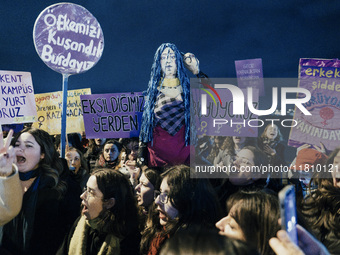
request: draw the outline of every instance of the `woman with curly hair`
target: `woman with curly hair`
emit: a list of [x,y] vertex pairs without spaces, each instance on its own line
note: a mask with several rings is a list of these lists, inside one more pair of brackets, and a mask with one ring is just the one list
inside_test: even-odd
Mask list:
[[97,254],[101,255],[106,254],[138,254],[138,248],[140,237],[138,228],[137,211],[134,197],[128,180],[123,174],[116,170],[104,168],[93,171],[88,181],[86,188],[81,196],[82,202],[82,214],[75,222],[71,230],[57,254]]
[[61,176],[63,169],[61,161],[49,134],[43,130],[29,127],[17,133],[12,142],[15,152],[16,160],[23,193],[23,199],[22,208],[19,214],[2,228],[0,233],[1,253],[5,253],[4,250],[13,254],[55,254],[55,253],[63,238],[63,224],[59,219],[59,212],[63,196],[66,192],[67,186],[65,182],[61,180]]

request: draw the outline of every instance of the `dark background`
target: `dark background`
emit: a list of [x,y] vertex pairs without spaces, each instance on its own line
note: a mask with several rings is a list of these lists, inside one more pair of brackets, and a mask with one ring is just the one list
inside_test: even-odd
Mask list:
[[[297,0],[273,1],[185,0],[166,1],[162,0],[94,0],[89,1],[71,1],[88,9],[97,19],[101,25],[104,35],[105,45],[103,54],[98,64],[84,74],[70,76],[68,89],[91,88],[93,93],[103,93],[141,91],[146,90],[154,54],[159,45],[164,42],[173,42],[183,52],[193,52],[200,61],[202,70],[211,77],[235,77],[234,60],[263,58],[264,77],[297,77],[299,58],[305,57],[324,58],[337,58],[340,54],[340,18],[340,1],[307,1]],[[32,33],[35,20],[43,9],[58,1],[16,0],[1,0],[0,17],[0,70],[31,71],[35,93],[42,93],[62,90],[62,76],[48,68],[40,59],[34,48]]]
[[[71,1],[83,6],[95,16],[101,25],[104,35],[105,45],[102,58],[93,68],[83,74],[71,76],[68,85],[68,89],[91,88],[93,94],[138,91],[146,90],[154,54],[159,45],[164,42],[173,42],[183,52],[192,52],[199,58],[201,70],[211,77],[236,77],[234,60],[262,58],[264,77],[284,77],[297,78],[299,58],[337,58],[340,54],[340,18],[340,1],[300,0],[245,1],[217,0],[213,1],[203,0],[175,0],[171,1],[159,0],[103,0],[89,1]],[[16,0],[1,0],[0,15],[0,70],[26,71],[31,72],[35,93],[42,93],[62,90],[62,76],[47,67],[40,59],[34,48],[32,35],[34,23],[40,12],[58,1]]]

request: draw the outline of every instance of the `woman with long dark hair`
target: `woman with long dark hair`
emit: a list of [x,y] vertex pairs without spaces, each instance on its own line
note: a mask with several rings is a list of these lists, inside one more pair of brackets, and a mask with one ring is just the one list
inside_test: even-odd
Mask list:
[[123,174],[116,170],[104,168],[93,171],[88,181],[86,188],[81,196],[82,202],[82,216],[78,218],[57,254],[116,254],[138,254],[138,246],[140,239],[138,227],[137,212],[135,201],[128,179]]
[[113,139],[111,139],[105,141],[102,152],[100,153],[95,165],[95,168],[108,168],[115,169],[116,167],[120,162],[118,162],[118,157],[122,148],[122,147],[121,143]]
[[16,162],[19,171],[19,175],[21,182],[22,190],[24,194],[22,208],[18,216],[4,226],[2,230],[1,248],[13,254],[55,254],[57,247],[62,239],[63,231],[63,225],[59,220],[59,212],[61,201],[67,189],[65,182],[61,180],[61,175],[63,171],[62,165],[50,135],[46,132],[40,129],[28,127],[18,133],[11,142],[15,148]]
[[234,194],[228,199],[227,204],[228,215],[216,223],[216,227],[220,230],[220,234],[246,242],[251,247],[257,249],[260,253],[262,255],[274,254],[269,245],[269,239],[276,236],[276,232],[280,229],[278,222],[280,215],[280,209],[277,196],[272,195],[259,190],[255,191],[240,191]]
[[135,188],[136,195],[139,212],[140,226],[140,230],[142,231],[145,229],[147,217],[153,213],[154,195],[154,191],[159,189],[161,181],[161,173],[160,169],[151,168],[143,169],[141,176],[139,179],[139,184]]
[[187,228],[193,225],[198,224],[209,228],[213,228],[215,223],[219,217],[220,213],[220,208],[215,194],[209,182],[205,179],[190,178],[190,168],[184,165],[178,165],[170,168],[162,174],[163,179],[161,183],[160,190],[155,192],[156,215],[158,215],[158,221],[151,222],[147,227],[142,236],[141,249],[141,254],[159,254],[161,248],[166,240],[175,234],[179,230],[183,228]]

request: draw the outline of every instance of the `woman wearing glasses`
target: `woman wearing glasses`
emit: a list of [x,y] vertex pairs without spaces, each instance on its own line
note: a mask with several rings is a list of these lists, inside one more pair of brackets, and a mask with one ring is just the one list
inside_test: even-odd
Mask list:
[[87,182],[87,186],[81,196],[82,202],[82,216],[78,218],[57,254],[80,254],[84,255],[89,254],[138,254],[138,247],[140,239],[137,217],[137,211],[134,198],[133,193],[128,180],[123,174],[115,170],[105,168],[94,171]]
[[158,221],[151,222],[143,233],[141,245],[141,253],[150,255],[155,254],[159,254],[161,248],[166,240],[180,230],[197,224],[203,227],[214,228],[214,220],[219,218],[220,210],[216,196],[209,182],[205,179],[191,178],[189,166],[180,165],[171,168],[162,174],[163,179],[159,191],[155,191],[155,203],[157,207],[156,215],[158,215]]

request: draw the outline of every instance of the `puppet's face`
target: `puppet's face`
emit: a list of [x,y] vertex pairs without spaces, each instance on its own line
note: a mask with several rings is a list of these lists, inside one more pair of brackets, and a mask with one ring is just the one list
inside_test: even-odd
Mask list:
[[161,55],[161,68],[164,78],[176,78],[177,68],[176,61],[176,57],[174,52],[171,48],[167,47],[168,48],[165,48]]

